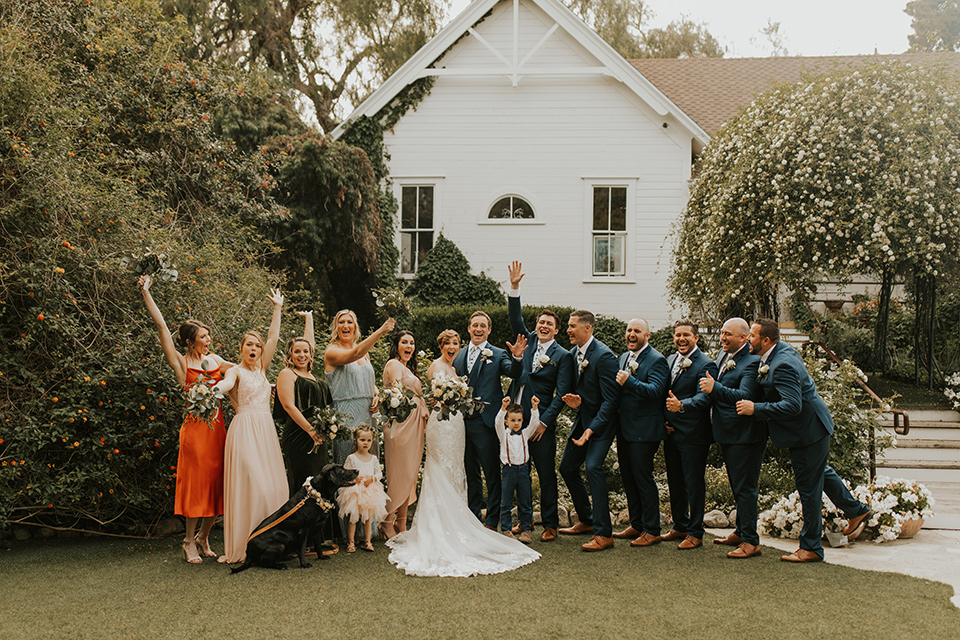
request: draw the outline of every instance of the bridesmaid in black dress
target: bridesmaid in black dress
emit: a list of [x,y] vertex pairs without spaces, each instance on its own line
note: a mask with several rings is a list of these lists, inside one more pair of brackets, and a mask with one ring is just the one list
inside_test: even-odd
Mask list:
[[276,385],[277,398],[285,414],[281,440],[281,447],[286,463],[288,485],[291,496],[299,491],[307,477],[317,475],[328,461],[327,447],[320,446],[315,453],[309,453],[314,446],[323,442],[322,436],[316,433],[304,414],[309,415],[308,409],[315,406],[322,408],[332,404],[332,396],[326,383],[316,378],[312,372],[314,361],[314,325],[312,312],[296,312],[305,319],[304,337],[292,338],[287,345],[285,355],[286,368],[279,374]]

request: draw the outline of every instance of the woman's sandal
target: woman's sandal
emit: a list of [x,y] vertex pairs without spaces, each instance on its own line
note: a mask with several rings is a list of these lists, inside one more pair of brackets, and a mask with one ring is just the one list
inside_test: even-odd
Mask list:
[[193,564],[202,563],[202,559],[198,553],[195,544],[192,550],[192,556],[188,546],[192,541],[188,540],[184,540],[181,547],[183,559],[187,562]]
[[348,542],[347,549],[347,553],[353,553],[356,551],[356,547],[354,542]]
[[362,544],[360,548],[365,551],[371,552],[375,551],[371,541],[367,540]]
[[378,528],[385,539],[389,540],[397,535],[396,529],[394,528],[395,518],[392,520],[385,520],[381,522]]
[[200,538],[195,538],[195,543],[199,550],[200,555],[204,557],[211,558],[217,557],[217,554],[210,549],[208,538]]

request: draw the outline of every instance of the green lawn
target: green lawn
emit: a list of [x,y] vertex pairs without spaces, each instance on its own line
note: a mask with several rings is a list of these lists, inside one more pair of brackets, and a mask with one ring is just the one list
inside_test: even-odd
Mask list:
[[579,551],[580,538],[534,544],[545,556],[531,565],[502,575],[467,578],[412,578],[404,575],[387,562],[388,551],[378,542],[376,553],[340,554],[311,568],[280,571],[255,568],[236,575],[210,559],[197,567],[181,561],[176,538],[153,541],[78,539],[22,543],[0,552],[0,593],[4,593],[0,638],[334,638],[393,639],[455,637],[548,639],[555,638],[633,638],[667,634],[681,638],[954,638],[960,628],[960,613],[948,600],[954,594],[949,586],[896,574],[869,572],[828,564],[796,565],[779,562],[779,551],[767,547],[762,557],[738,562],[724,557],[726,549],[710,544],[693,551],[678,551],[672,543],[637,550],[618,540],[615,550],[592,554]]

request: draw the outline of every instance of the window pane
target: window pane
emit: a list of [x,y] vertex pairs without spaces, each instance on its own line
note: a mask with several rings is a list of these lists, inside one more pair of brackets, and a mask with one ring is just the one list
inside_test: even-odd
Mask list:
[[417,234],[418,238],[417,257],[417,268],[433,246],[433,232],[427,232],[421,232]]
[[496,202],[491,209],[488,215],[488,219],[505,219],[511,217],[511,198],[505,197]]
[[535,217],[533,209],[529,203],[522,199],[517,197],[512,197],[512,217],[515,219],[534,219]]
[[626,216],[627,194],[627,189],[623,187],[611,188],[610,217],[610,230],[617,231],[626,231]]
[[606,187],[594,187],[593,210],[593,230],[598,231],[604,231],[609,230],[609,202],[610,188]]
[[594,236],[594,265],[593,269],[594,275],[604,275],[608,273],[609,236]]
[[415,260],[416,238],[414,233],[405,232],[401,234],[401,249],[400,253],[401,273],[408,274],[415,273]]
[[433,229],[433,200],[434,192],[433,187],[424,186],[418,188],[419,192],[419,228],[424,229]]
[[608,270],[611,275],[625,275],[624,263],[625,255],[624,257],[625,240],[625,236],[614,236],[609,238]]
[[402,190],[401,215],[401,229],[412,229],[416,228],[417,192],[417,187],[410,187],[404,186]]

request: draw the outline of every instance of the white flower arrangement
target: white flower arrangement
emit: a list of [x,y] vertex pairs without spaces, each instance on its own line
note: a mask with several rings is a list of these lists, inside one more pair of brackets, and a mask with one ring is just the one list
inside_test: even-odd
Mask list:
[[202,374],[185,391],[185,396],[188,403],[187,413],[199,420],[207,422],[210,429],[214,428],[213,420],[220,411],[222,402],[227,396],[220,389],[216,387],[217,381],[209,376]]
[[943,393],[951,402],[954,410],[960,410],[960,372],[956,372],[946,377],[944,381],[945,385]]
[[541,367],[551,365],[555,366],[557,364],[549,358],[550,357],[545,353],[541,353],[537,360],[537,361]]
[[579,367],[579,373],[581,373],[582,374],[589,364],[589,360],[585,359],[580,362]]
[[480,353],[481,360],[487,360],[493,357],[493,351],[489,348],[484,348]]
[[768,363],[762,363],[758,368],[758,379],[762,379],[769,373],[770,367]]
[[433,411],[439,413],[440,420],[448,420],[451,414],[462,413],[466,416],[471,415],[476,411],[483,411],[482,403],[472,398],[473,389],[468,385],[466,376],[459,377],[441,374],[434,377],[431,382],[430,397],[434,400]]
[[630,361],[628,364],[628,369],[629,373],[633,374],[637,372],[639,364],[634,360],[635,361]]
[[725,362],[723,370],[724,372],[729,371],[735,368],[737,364],[734,359],[730,356]]
[[682,361],[681,362],[680,366],[680,370],[683,371],[687,369],[691,366],[692,366],[692,360],[688,357],[684,356]]
[[[760,513],[758,523],[759,530],[773,537],[778,537],[790,539],[799,539],[804,524],[801,503],[798,490],[789,495],[781,498],[770,508]],[[845,527],[847,522],[842,513],[824,493],[821,512],[824,519],[824,531],[840,531]]]
[[853,490],[854,497],[868,505],[873,512],[867,523],[868,537],[878,543],[896,539],[900,535],[903,524],[908,521],[933,516],[935,501],[930,491],[919,482],[899,478],[895,479],[880,475],[870,485],[860,486]]
[[314,434],[319,434],[321,441],[313,446],[309,453],[313,454],[317,452],[320,446],[324,441],[345,440],[350,438],[349,422],[353,416],[336,412],[332,404],[322,408],[318,406],[311,407],[306,416],[312,427]]
[[388,427],[393,424],[403,422],[407,419],[413,410],[417,408],[416,398],[417,394],[403,385],[401,381],[397,380],[390,387],[386,387],[380,390],[377,395],[377,400],[379,404],[379,412],[386,422]]

